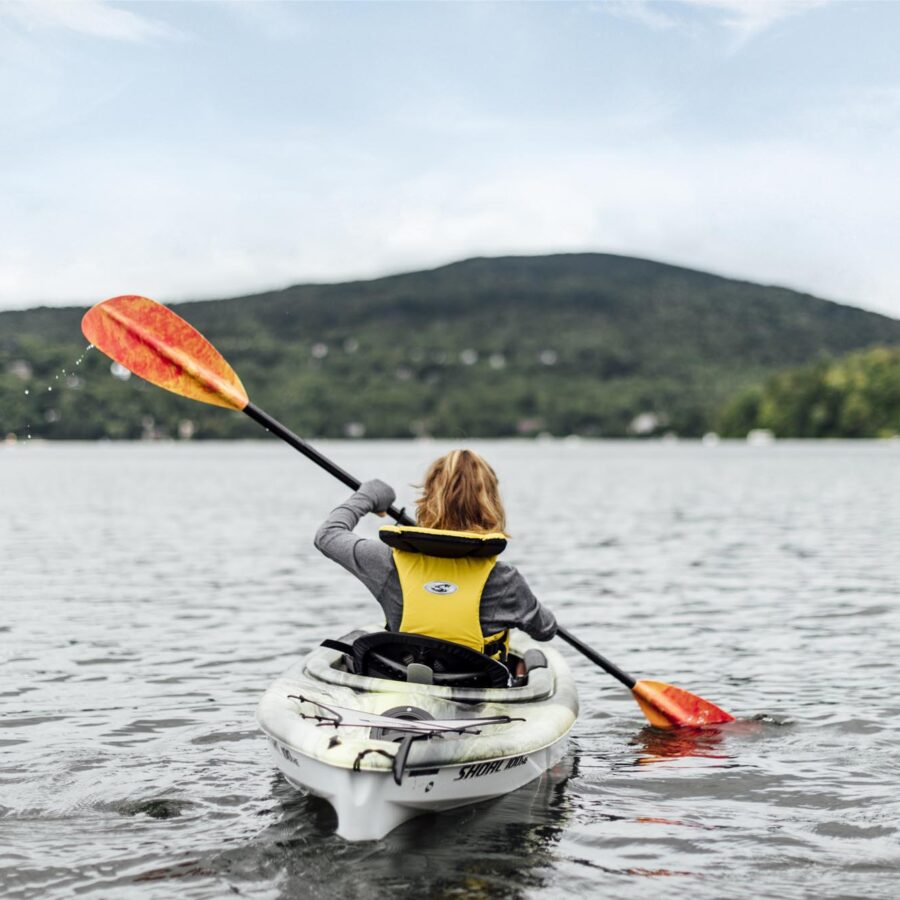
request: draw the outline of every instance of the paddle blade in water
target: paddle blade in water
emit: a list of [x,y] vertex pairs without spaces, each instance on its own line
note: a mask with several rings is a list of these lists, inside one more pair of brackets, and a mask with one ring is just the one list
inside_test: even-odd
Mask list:
[[183,396],[213,405],[242,410],[248,405],[249,398],[239,378],[218,351],[194,328],[174,312],[149,298],[128,295],[116,297],[95,305],[85,315],[82,321],[82,331],[89,342],[130,371],[155,385]]
[[645,715],[652,725],[662,728],[683,727],[698,727],[735,721],[732,716],[709,701],[674,686],[656,681],[640,680],[632,687],[633,694]]

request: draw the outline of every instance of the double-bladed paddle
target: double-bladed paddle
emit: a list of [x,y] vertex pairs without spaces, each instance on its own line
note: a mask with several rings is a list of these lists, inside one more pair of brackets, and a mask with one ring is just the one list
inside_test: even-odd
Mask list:
[[[127,295],[113,298],[96,305],[85,314],[82,323],[83,334],[94,346],[133,373],[155,385],[186,397],[210,404],[241,411],[299,451],[353,490],[359,489],[360,482],[251,402],[238,376],[218,351],[197,330],[170,309],[146,297]],[[695,727],[733,721],[733,717],[712,703],[679,688],[656,681],[636,680],[560,626],[557,632],[561,638],[629,688],[651,724],[663,728],[682,726]],[[415,525],[408,515],[392,506],[387,513],[400,524]]]

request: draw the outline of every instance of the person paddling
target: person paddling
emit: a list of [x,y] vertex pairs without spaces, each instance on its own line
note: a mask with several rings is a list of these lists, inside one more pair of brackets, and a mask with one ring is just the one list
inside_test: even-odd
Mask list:
[[518,569],[495,558],[506,547],[505,514],[494,469],[472,450],[454,450],[431,463],[418,499],[416,526],[384,526],[378,540],[365,539],[351,532],[363,516],[372,511],[383,516],[396,499],[392,487],[377,479],[364,482],[346,501],[332,511],[315,535],[315,547],[357,577],[367,587],[382,607],[389,631],[420,634],[462,644],[505,663],[511,627],[519,628],[538,641],[550,641],[558,631],[554,615],[538,601]]
[[[212,344],[172,310],[146,297],[130,294],[111,298],[90,308],[82,320],[82,331],[90,343],[129,371],[162,388],[205,403],[241,411],[348,486],[358,491],[361,483],[251,401],[238,376]],[[732,722],[734,717],[712,703],[680,688],[661,682],[634,678],[562,626],[557,628],[559,636],[583,655],[630,689],[650,722],[657,727],[695,727]],[[512,603],[519,615],[515,623],[540,635],[537,624],[549,616],[536,602]],[[384,504],[378,494],[384,488],[392,496],[390,489],[378,483],[374,495],[359,513],[350,506],[351,520],[337,529],[348,533],[364,513]],[[505,537],[486,536],[480,549],[489,555],[505,546]],[[397,522],[411,523],[404,511],[388,509]],[[492,570],[483,592],[491,588]],[[351,551],[358,540],[347,534],[351,542]],[[478,535],[468,537],[477,542]]]

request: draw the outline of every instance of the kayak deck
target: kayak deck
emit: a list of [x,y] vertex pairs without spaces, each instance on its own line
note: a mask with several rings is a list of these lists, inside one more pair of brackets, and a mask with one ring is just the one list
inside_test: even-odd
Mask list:
[[[404,682],[358,675],[346,670],[339,651],[320,646],[276,681],[260,700],[256,719],[267,736],[276,763],[289,782],[329,801],[338,814],[338,834],[349,840],[378,839],[405,820],[424,812],[443,810],[499,796],[531,782],[563,757],[566,737],[579,711],[574,683],[563,658],[553,648],[542,648],[548,663],[529,675],[528,684],[511,688],[460,688]],[[518,654],[537,645],[527,636],[515,633],[512,650]]]

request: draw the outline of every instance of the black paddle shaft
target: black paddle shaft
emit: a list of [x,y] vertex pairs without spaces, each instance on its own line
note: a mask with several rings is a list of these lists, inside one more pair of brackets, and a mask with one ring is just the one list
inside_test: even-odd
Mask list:
[[[308,443],[251,402],[242,410],[252,419],[296,449],[354,491],[359,489],[361,482],[319,452]],[[583,643],[562,626],[558,626],[557,634],[570,645],[622,683],[631,689],[636,683],[635,679],[587,645]],[[411,525],[416,524],[402,508],[398,510],[393,505],[386,512],[400,524]]]
[[[319,452],[308,443],[251,402],[242,410],[252,419],[302,453],[318,465],[354,491],[359,489],[361,482]],[[413,525],[416,523],[403,511],[392,506],[385,512],[400,524]]]
[[587,645],[582,642],[562,626],[558,626],[557,635],[593,662],[622,683],[630,689],[636,684],[636,680],[630,675]]

